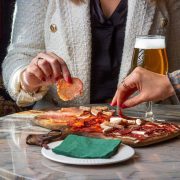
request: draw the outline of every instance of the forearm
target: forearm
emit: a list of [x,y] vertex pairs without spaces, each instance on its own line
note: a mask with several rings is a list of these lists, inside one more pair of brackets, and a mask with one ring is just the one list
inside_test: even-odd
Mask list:
[[18,0],[16,3],[16,8],[13,21],[14,21],[12,29],[13,29],[12,34],[11,41],[10,45],[8,49],[8,53],[2,65],[3,77],[4,84],[9,93],[14,100],[19,104],[17,99],[24,99],[19,94],[23,94],[20,88],[20,82],[19,77],[20,71],[28,66],[33,58],[40,52],[45,51],[44,34],[44,24],[47,8],[48,1],[44,0],[37,1],[37,0],[26,1],[22,0]]
[[24,70],[24,68],[22,68],[13,73],[9,81],[8,86],[8,90],[11,96],[16,102],[18,106],[28,106],[39,100],[43,98],[43,97],[47,92],[49,88],[45,86],[41,87],[40,87],[38,91],[33,93],[29,93],[24,90],[21,85],[22,73]]

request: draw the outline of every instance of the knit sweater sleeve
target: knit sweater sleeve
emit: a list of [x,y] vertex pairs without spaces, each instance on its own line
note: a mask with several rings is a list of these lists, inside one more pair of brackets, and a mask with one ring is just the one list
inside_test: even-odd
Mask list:
[[174,87],[176,94],[179,100],[180,98],[180,70],[176,70],[178,71],[175,71],[171,73],[168,74],[170,75],[168,75],[172,85]]
[[[45,50],[44,35],[44,25],[48,2],[47,0],[32,0],[28,1],[24,0],[17,0],[15,8],[11,38],[11,42],[8,49],[8,53],[2,65],[3,77],[4,84],[11,97],[17,102],[18,96],[17,87],[19,87],[19,81],[13,79],[15,76],[22,74],[18,72],[23,70],[38,53]],[[28,102],[23,105],[29,104],[33,102]],[[15,78],[19,80],[19,77]],[[22,91],[21,94],[22,96]]]

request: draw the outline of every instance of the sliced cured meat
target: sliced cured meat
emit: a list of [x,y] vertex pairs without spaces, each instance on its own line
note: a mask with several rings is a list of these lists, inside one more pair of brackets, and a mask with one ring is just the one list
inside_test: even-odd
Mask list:
[[72,78],[72,82],[71,84],[67,82],[63,79],[60,79],[57,83],[57,92],[61,100],[62,99],[63,101],[67,101],[72,100],[81,95],[82,95],[83,89],[83,84],[81,80],[77,78]]
[[[109,122],[103,122],[100,126],[103,130],[104,135],[110,138],[110,137],[115,138],[119,138],[125,143],[137,147],[144,146],[156,143],[170,139],[179,135],[180,133],[180,129],[177,125],[170,123],[167,122],[163,123],[157,121],[151,122],[144,120],[136,119],[138,120],[132,120],[124,119],[117,117],[112,117]],[[121,123],[123,119],[126,123]],[[121,119],[121,121],[116,121],[114,120],[118,120]],[[134,139],[136,140],[134,142],[133,138]],[[127,138],[128,136],[128,140],[127,142]],[[125,139],[123,138],[126,137]]]
[[59,110],[61,113],[66,114],[71,116],[75,116],[78,117],[84,114],[84,110],[77,107],[70,107],[66,108],[61,108],[61,110]]
[[111,117],[101,113],[96,116],[95,117],[92,113],[91,115],[91,111],[87,111],[87,108],[71,107],[67,107],[69,108],[62,108],[58,110],[54,111],[48,111],[43,113],[36,116],[33,122],[38,125],[44,127],[55,130],[56,129],[65,129],[65,130],[69,129],[70,131],[77,132],[82,132],[81,130],[85,128],[86,130],[86,132],[89,127],[89,133],[90,131],[95,132],[100,132],[100,130],[102,131],[99,125],[105,121],[109,121],[110,118]]
[[78,108],[85,111],[90,111],[91,109],[91,107],[81,106]]
[[76,116],[72,115],[72,113],[65,112],[55,111],[50,111],[46,112],[42,114],[35,116],[38,117],[41,119],[42,117],[42,119],[49,118],[56,119],[60,119],[64,117],[71,117],[71,116],[75,117]]
[[128,144],[132,146],[137,147],[145,146],[161,142],[175,137],[180,135],[180,127],[177,125],[172,123],[155,121],[151,122],[141,119],[130,119],[132,118],[125,119],[121,117],[112,116],[113,111],[110,110],[106,107],[100,107],[96,106],[90,107],[80,106],[82,107],[75,107],[61,108],[60,110],[44,112],[39,114],[34,118],[33,122],[38,125],[44,127],[54,130],[60,130],[66,134],[70,134],[70,133],[88,136],[90,137],[105,138],[115,138],[121,139],[123,143]]

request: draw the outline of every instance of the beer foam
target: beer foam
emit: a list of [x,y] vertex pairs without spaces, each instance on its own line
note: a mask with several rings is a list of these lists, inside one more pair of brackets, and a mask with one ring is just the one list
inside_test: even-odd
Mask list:
[[146,37],[148,38],[138,38],[137,36],[135,44],[135,48],[144,49],[164,49],[165,47],[165,39],[163,38],[156,38],[158,39],[154,38],[155,39],[151,38]]

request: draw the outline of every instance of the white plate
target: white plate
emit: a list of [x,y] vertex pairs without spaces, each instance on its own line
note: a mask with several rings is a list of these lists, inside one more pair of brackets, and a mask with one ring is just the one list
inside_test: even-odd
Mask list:
[[64,141],[59,141],[48,144],[48,145],[50,148],[50,150],[48,150],[44,148],[42,148],[41,152],[43,156],[44,156],[49,159],[54,161],[66,164],[81,165],[100,165],[111,164],[124,161],[130,158],[134,155],[135,152],[134,149],[129,146],[122,144],[120,146],[118,151],[115,155],[110,158],[106,159],[88,159],[74,158],[61,155],[55,154],[51,149],[57,146],[63,142]]

